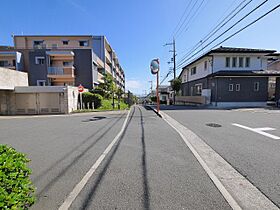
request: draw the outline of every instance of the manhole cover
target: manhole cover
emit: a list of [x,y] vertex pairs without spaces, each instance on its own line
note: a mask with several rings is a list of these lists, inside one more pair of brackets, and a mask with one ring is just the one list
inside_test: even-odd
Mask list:
[[213,127],[217,128],[218,127],[222,127],[222,125],[215,123],[207,123],[206,125],[210,127]]

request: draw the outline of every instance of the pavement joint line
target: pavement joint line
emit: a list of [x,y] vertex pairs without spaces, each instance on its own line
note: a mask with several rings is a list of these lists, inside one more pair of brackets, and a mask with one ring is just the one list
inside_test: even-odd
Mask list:
[[279,210],[279,208],[271,201],[259,190],[251,183],[237,171],[225,160],[208,145],[200,138],[194,133],[183,125],[181,124],[164,112],[161,112],[163,118],[182,138],[188,147],[194,155],[200,164],[226,200],[229,204],[234,210],[240,209],[269,210]]
[[77,184],[64,201],[62,205],[59,208],[59,210],[68,210],[71,205],[76,198],[82,190],[92,176],[99,166],[116,143],[120,138],[124,131],[127,124],[131,109],[130,109],[127,115],[122,127],[120,131],[115,137],[113,140],[107,147],[101,155],[97,160],[92,166],[79,183]]

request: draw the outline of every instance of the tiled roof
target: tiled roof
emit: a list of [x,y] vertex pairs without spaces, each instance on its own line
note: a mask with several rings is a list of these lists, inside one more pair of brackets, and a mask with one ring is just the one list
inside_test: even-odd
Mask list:
[[277,51],[275,50],[258,49],[246,48],[241,48],[225,47],[222,46],[213,50],[209,51],[209,53],[273,53]]

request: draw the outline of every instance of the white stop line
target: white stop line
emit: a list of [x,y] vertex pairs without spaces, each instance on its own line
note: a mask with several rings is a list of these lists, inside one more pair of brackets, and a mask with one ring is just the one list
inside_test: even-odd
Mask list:
[[252,128],[242,125],[234,123],[232,125],[245,129],[249,130],[251,131],[262,135],[276,140],[280,140],[280,137],[264,132],[266,131],[272,131],[277,129],[268,127],[258,128]]

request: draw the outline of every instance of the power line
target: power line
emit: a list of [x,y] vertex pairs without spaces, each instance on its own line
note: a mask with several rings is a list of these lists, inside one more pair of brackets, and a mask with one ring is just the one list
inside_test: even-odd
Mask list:
[[[238,14],[252,2],[252,0],[251,0],[245,4],[242,8],[239,9],[235,14],[234,12],[243,4],[246,0],[242,2],[226,17],[210,32],[202,39],[202,42],[199,42],[190,50],[183,56],[182,57],[179,62],[183,61],[184,59],[188,57],[191,53],[199,48],[199,45],[201,45],[205,43],[207,41],[213,36],[222,28],[229,22]],[[232,16],[227,20],[226,19],[232,14],[233,12],[234,13]],[[227,22],[224,22],[225,20]]]
[[175,31],[176,33],[176,30],[180,24],[183,19],[183,18],[185,15],[193,0],[189,1],[189,5],[188,3],[178,23],[173,31],[172,36],[173,38]]
[[176,37],[178,32],[180,32],[181,29],[187,20],[189,16],[191,13],[191,12],[194,8],[198,2],[198,0],[196,0],[192,7],[191,7],[190,11],[186,17],[185,16],[184,20],[177,31],[175,32],[174,37]]
[[[226,38],[211,48],[210,50],[218,46],[224,42],[230,39],[244,30],[254,24],[262,19],[272,12],[279,8],[280,6],[280,4],[278,4],[278,5],[274,7],[274,8],[270,10],[266,13],[261,16],[247,25],[242,28]],[[200,52],[201,51],[198,51],[185,61],[184,63],[192,58]]]
[[186,60],[180,61],[180,64],[179,62],[178,67],[184,65],[185,62],[186,64],[186,61],[190,60],[190,58],[194,57],[195,54],[196,55],[204,49],[210,45],[221,37],[230,30],[242,21],[247,17],[250,15],[266,3],[269,1],[267,0],[264,1],[248,13],[236,22],[226,30],[206,45],[204,47],[189,58],[187,57],[189,56],[184,56],[186,57],[182,58]]

